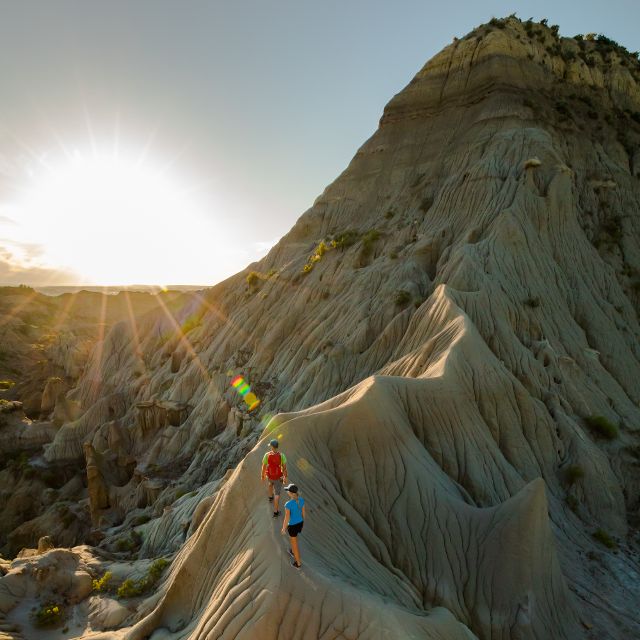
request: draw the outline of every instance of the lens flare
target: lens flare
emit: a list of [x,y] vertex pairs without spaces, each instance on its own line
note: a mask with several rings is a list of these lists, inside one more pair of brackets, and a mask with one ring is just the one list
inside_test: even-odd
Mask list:
[[240,374],[231,380],[231,385],[244,400],[248,407],[249,412],[253,410],[259,406],[261,401],[257,397],[251,390],[250,386]]

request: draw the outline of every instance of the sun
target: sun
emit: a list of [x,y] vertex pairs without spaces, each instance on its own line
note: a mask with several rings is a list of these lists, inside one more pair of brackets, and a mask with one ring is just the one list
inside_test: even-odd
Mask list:
[[152,284],[203,283],[211,269],[211,246],[221,228],[214,228],[210,210],[200,198],[196,189],[177,177],[175,170],[159,163],[153,164],[140,153],[85,151],[76,150],[58,157],[45,156],[30,172],[14,205],[13,217],[19,225],[21,240],[41,247],[40,261],[44,266],[63,267],[78,274],[86,282],[97,284]]

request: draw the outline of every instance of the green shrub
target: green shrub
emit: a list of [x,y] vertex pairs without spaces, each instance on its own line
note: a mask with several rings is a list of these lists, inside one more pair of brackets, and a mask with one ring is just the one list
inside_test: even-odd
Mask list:
[[395,213],[393,210],[388,210],[384,215],[385,219],[389,220],[390,219],[394,217]]
[[430,196],[426,196],[423,200],[419,208],[423,213],[427,213],[431,207],[433,203],[433,198]]
[[604,221],[601,227],[602,230],[614,240],[621,240],[623,233],[622,222],[619,216],[615,215],[610,218]]
[[130,533],[128,538],[124,537],[117,540],[116,545],[116,550],[120,552],[133,551],[142,544],[142,537],[137,531],[133,530]]
[[306,274],[312,271],[315,263],[320,261],[325,254],[329,250],[329,246],[328,246],[323,239],[314,250],[313,254],[309,257],[307,263],[303,266],[302,273]]
[[106,571],[101,578],[97,579],[93,579],[92,583],[93,585],[93,590],[100,593],[109,591],[109,583],[112,578],[112,572]]
[[64,619],[64,609],[60,604],[54,603],[48,603],[32,614],[33,616],[35,626],[42,627],[50,627],[58,624]]
[[397,306],[403,306],[409,303],[411,299],[410,293],[405,290],[398,290],[395,295],[394,301]]
[[585,423],[595,437],[610,440],[615,439],[618,435],[618,428],[609,420],[605,417],[600,415],[594,415],[584,418]]
[[147,572],[146,576],[139,580],[126,579],[117,590],[117,594],[119,598],[130,598],[139,596],[150,590],[159,580],[164,570],[170,564],[165,558],[159,558],[152,563]]
[[398,256],[397,252],[393,251],[391,253],[390,251],[389,257],[394,260],[398,258]]
[[321,258],[325,254],[328,249],[328,248],[326,244],[323,239],[318,245],[315,252],[315,255],[317,255]]
[[342,250],[348,248],[356,243],[359,237],[358,232],[349,229],[336,236],[331,242],[331,247]]
[[592,535],[594,539],[595,539],[608,548],[613,549],[618,548],[616,543],[607,532],[600,528],[598,528]]
[[258,284],[260,278],[258,273],[255,271],[250,271],[248,275],[247,273],[246,279],[247,285],[251,288]]
[[117,594],[118,598],[129,598],[136,597],[143,594],[143,592],[140,581],[134,581],[131,579],[125,579],[117,589]]
[[360,258],[361,262],[369,259],[373,251],[376,241],[380,238],[380,233],[376,229],[372,229],[367,232],[363,237],[362,242],[362,246],[360,252]]
[[540,306],[540,298],[536,296],[537,297],[531,297],[527,298],[524,302],[524,304],[532,308],[536,308],[536,307]]
[[557,101],[555,104],[555,108],[558,113],[562,116],[567,118],[570,117],[571,113],[569,108],[566,102],[562,101]]
[[169,565],[169,561],[163,558],[159,558],[154,561],[148,571],[148,578],[153,581],[153,583],[157,582],[161,576],[165,568]]
[[580,465],[574,464],[566,468],[565,474],[565,478],[568,484],[572,485],[580,479],[584,477],[584,470]]

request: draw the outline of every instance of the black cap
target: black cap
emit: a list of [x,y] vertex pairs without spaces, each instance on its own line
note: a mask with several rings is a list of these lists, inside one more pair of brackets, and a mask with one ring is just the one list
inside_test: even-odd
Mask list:
[[297,494],[298,492],[298,487],[294,484],[292,483],[285,486],[284,487],[285,490],[292,493]]
[[276,439],[272,439],[269,444],[270,444],[270,446],[274,448],[278,448],[279,444],[278,440]]

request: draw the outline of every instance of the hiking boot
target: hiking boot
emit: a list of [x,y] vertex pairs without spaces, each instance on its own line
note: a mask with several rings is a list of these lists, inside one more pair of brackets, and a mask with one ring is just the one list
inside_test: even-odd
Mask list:
[[274,500],[273,496],[269,496],[268,499],[269,502],[273,502],[273,498]]
[[291,563],[294,568],[299,569],[301,568],[301,564],[297,563],[294,559],[292,563]]
[[279,511],[275,511],[273,514],[273,518],[277,518],[278,517],[280,513]]

